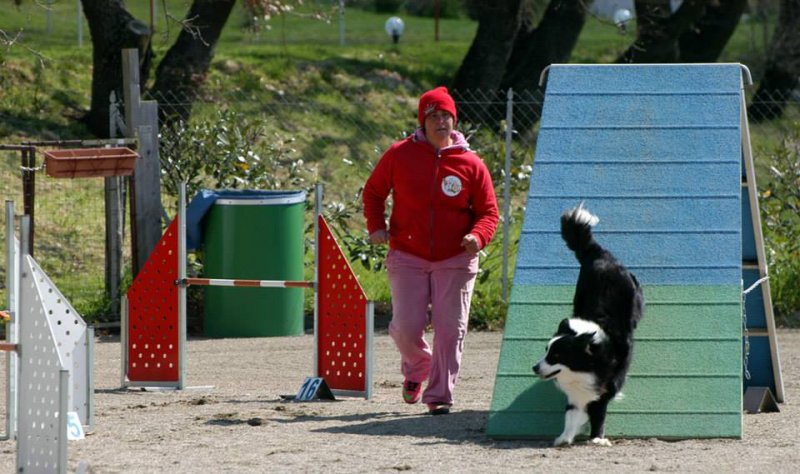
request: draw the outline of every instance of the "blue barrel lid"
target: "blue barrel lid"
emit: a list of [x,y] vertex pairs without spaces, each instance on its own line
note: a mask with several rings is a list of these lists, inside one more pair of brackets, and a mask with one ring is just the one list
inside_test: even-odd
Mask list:
[[217,197],[215,201],[215,205],[281,205],[305,202],[306,198],[306,192],[301,190],[297,191],[271,190],[238,190],[225,189],[213,191]]
[[301,190],[297,191],[273,190],[244,190],[226,189],[218,190],[202,189],[192,200],[187,209],[186,221],[187,249],[194,250],[202,247],[203,237],[201,223],[207,212],[216,204],[223,205],[286,205],[300,203],[306,201],[306,192]]

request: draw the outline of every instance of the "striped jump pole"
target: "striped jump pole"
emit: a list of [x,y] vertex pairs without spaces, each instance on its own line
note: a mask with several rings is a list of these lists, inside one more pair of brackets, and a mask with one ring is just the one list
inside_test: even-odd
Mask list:
[[185,278],[177,282],[178,285],[189,286],[216,286],[239,287],[283,288],[308,288],[313,289],[314,283],[310,281],[265,280],[231,279],[195,278]]
[[323,377],[333,394],[371,398],[373,309],[343,253],[334,238],[321,212],[321,184],[316,187],[315,252],[314,258],[315,276],[313,281],[297,280],[260,280],[187,277],[186,271],[185,184],[180,189],[178,217],[172,222],[132,284],[123,302],[122,341],[122,386],[184,388],[184,369],[186,338],[186,287],[191,286],[216,286],[262,288],[306,288],[314,291],[314,376]]

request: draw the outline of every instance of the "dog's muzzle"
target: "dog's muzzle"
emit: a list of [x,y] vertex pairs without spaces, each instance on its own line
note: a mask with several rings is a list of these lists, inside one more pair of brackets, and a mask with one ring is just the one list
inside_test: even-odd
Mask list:
[[549,379],[554,377],[560,373],[561,369],[556,370],[547,374],[543,373],[542,363],[540,362],[533,366],[533,371],[536,375],[545,380]]

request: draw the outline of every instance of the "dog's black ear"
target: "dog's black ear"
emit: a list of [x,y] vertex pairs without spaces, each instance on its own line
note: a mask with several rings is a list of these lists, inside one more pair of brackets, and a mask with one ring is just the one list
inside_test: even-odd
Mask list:
[[570,326],[568,318],[565,318],[560,322],[558,327],[557,334],[573,334],[574,332]]
[[594,339],[596,332],[586,333],[580,335],[579,340],[581,344],[584,348],[584,351],[590,356],[594,355]]

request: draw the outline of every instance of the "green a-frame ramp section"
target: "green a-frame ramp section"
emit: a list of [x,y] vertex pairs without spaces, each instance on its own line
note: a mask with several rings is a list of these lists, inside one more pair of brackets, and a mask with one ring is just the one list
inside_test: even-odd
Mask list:
[[626,264],[643,284],[647,308],[636,334],[636,346],[623,398],[611,402],[605,432],[611,437],[697,438],[742,436],[743,344],[742,332],[743,220],[745,185],[742,142],[747,126],[743,113],[743,67],[737,63],[698,65],[554,65],[549,68],[542,119],[487,430],[493,438],[552,438],[562,431],[566,399],[551,381],[539,381],[530,370],[562,318],[569,316],[579,266],[560,238],[560,214],[581,201],[601,219],[595,230],[596,238]]

